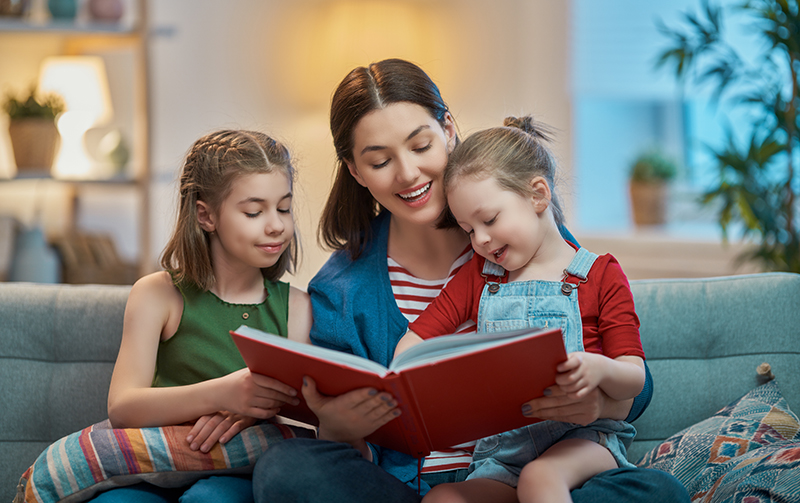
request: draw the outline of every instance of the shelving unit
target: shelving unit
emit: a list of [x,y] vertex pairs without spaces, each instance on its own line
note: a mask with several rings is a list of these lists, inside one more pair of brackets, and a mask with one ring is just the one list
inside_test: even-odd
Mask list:
[[[152,259],[150,255],[150,137],[146,0],[130,0],[125,7],[134,10],[118,24],[75,21],[52,20],[43,24],[30,22],[20,18],[0,18],[0,94],[21,91],[34,82],[42,59],[56,55],[110,55],[114,63],[107,67],[114,108],[123,112],[121,117],[115,117],[115,126],[124,131],[130,152],[129,162],[119,174],[107,179],[55,179],[48,177],[46,166],[37,174],[22,173],[16,178],[1,180],[0,190],[14,190],[15,184],[22,189],[31,176],[38,176],[60,186],[73,195],[76,208],[81,208],[82,199],[103,192],[134,192],[136,201],[134,208],[125,220],[135,224],[136,265],[140,275],[150,271]],[[81,231],[76,222],[79,215],[76,209],[72,222],[74,230]],[[121,88],[123,96],[114,96],[115,83],[118,92]],[[92,215],[90,219],[97,220],[105,215]]]

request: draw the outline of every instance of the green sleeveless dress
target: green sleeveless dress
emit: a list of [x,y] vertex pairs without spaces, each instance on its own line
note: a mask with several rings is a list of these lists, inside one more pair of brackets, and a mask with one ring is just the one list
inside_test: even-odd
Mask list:
[[183,297],[184,307],[179,327],[173,337],[159,344],[153,387],[160,387],[187,385],[226,375],[246,366],[229,333],[243,324],[287,338],[289,284],[284,282],[272,282],[265,279],[264,284],[268,296],[262,304],[233,304],[223,301],[209,291],[203,291],[192,285],[176,285]]

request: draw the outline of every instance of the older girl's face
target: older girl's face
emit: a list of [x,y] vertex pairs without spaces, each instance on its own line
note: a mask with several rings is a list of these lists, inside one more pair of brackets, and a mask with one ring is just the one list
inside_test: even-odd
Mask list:
[[424,107],[408,102],[401,102],[370,112],[359,121],[354,131],[353,162],[347,162],[350,172],[359,183],[370,191],[374,198],[396,218],[419,224],[429,225],[436,222],[445,205],[445,201],[442,178],[449,154],[455,145],[456,132],[452,117],[447,113],[444,127],[432,117]]
[[271,173],[258,173],[239,176],[233,181],[230,193],[221,204],[219,209],[215,211],[203,201],[198,201],[198,219],[202,228],[208,232],[214,232],[211,236],[211,253],[215,266],[223,266],[230,270],[239,270],[243,267],[252,268],[264,268],[273,266],[289,246],[294,236],[294,224],[292,212],[292,191],[289,179],[286,174],[276,171]]

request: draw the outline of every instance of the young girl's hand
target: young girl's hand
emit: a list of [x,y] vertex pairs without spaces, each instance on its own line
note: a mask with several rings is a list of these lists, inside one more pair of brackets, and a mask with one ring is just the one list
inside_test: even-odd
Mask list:
[[215,414],[203,416],[197,420],[186,439],[192,450],[199,450],[205,453],[209,452],[217,442],[224,444],[246,428],[253,425],[258,420],[255,418],[231,413],[227,411],[221,411]]
[[319,439],[349,443],[361,451],[368,460],[372,457],[364,439],[368,435],[401,414],[396,402],[390,394],[370,388],[364,388],[352,391],[336,397],[325,396],[318,392],[315,381],[309,377],[305,377],[302,392],[306,401],[319,420]]
[[557,367],[556,383],[572,398],[582,398],[600,385],[601,381],[605,378],[607,370],[607,363],[611,360],[601,355],[584,352],[574,352],[569,354],[567,360]]
[[263,375],[252,373],[247,367],[226,376],[219,378],[223,385],[220,390],[220,408],[244,416],[249,416],[260,419],[267,419],[278,414],[281,406],[287,403],[294,405],[299,403],[296,390],[277,380]]

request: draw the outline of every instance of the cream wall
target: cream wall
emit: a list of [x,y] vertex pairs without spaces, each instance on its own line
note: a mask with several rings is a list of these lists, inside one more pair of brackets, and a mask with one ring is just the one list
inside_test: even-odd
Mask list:
[[568,79],[568,0],[436,0],[348,1],[326,0],[233,0],[222,2],[189,0],[149,1],[149,16],[153,34],[150,51],[151,140],[153,165],[152,255],[157,258],[167,238],[174,218],[175,179],[181,158],[196,137],[219,127],[259,128],[286,142],[295,155],[298,172],[297,218],[304,245],[304,261],[292,283],[304,287],[328,255],[316,246],[316,222],[331,182],[334,155],[327,125],[327,109],[334,86],[352,67],[389,57],[402,57],[420,64],[439,85],[456,118],[462,134],[500,123],[505,115],[531,113],[560,130],[555,150],[567,175],[562,190],[566,207],[570,208],[571,116]]

